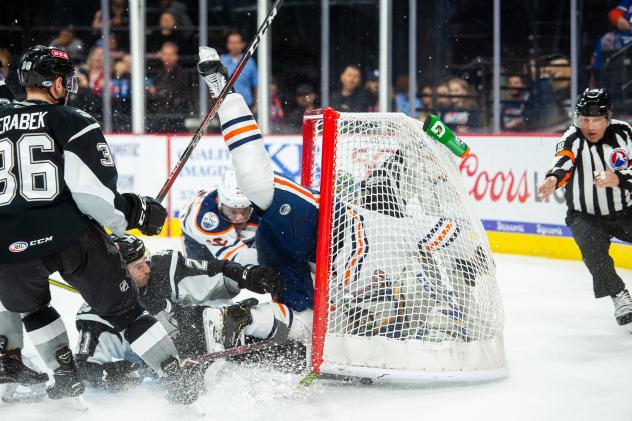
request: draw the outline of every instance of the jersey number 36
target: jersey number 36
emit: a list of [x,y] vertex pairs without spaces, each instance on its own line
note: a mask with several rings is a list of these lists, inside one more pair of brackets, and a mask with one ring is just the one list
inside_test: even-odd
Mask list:
[[[48,160],[35,161],[33,157],[33,151],[38,149],[44,152],[54,152],[54,141],[46,134],[25,134],[14,144],[7,138],[0,139],[0,207],[9,204],[15,198],[19,184],[20,194],[27,201],[50,200],[55,198],[59,194],[58,177],[58,168],[54,163]],[[16,163],[14,161],[14,146],[17,150],[18,163],[17,170],[21,183],[19,183],[16,176],[11,172]]]

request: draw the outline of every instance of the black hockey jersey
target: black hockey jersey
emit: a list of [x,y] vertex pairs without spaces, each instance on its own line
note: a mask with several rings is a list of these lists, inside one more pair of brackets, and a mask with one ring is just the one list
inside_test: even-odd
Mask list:
[[128,225],[125,215],[125,202],[116,189],[117,173],[109,148],[95,119],[85,112],[68,106],[49,104],[43,101],[29,100],[21,102],[0,102],[0,264],[22,261],[44,256],[61,250],[71,245],[87,228],[91,218],[118,235],[122,235]]
[[185,258],[182,254],[175,250],[162,250],[150,256],[149,262],[151,269],[149,281],[146,287],[140,289],[139,299],[151,314],[156,314],[162,311],[171,312],[174,305],[197,305],[205,303],[211,300],[225,300],[233,298],[239,293],[240,289],[238,283],[224,274],[224,266],[229,265],[242,266],[222,260],[200,261]]

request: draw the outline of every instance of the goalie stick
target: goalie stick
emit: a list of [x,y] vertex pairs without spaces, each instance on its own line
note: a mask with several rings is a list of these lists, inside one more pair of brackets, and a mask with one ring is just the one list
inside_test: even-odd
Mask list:
[[162,202],[188,159],[197,145],[201,137],[206,130],[208,125],[217,112],[221,104],[227,95],[229,91],[239,76],[243,68],[258,46],[261,38],[271,24],[284,0],[277,0],[272,7],[266,18],[262,23],[232,75],[214,102],[211,108],[207,113],[199,127],[166,181],[156,197],[159,202]]

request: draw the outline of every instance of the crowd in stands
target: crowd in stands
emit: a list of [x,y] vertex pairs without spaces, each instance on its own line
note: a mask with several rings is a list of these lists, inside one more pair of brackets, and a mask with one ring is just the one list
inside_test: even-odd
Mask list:
[[[161,0],[159,7],[147,14],[148,27],[155,28],[146,35],[146,92],[147,130],[151,132],[182,132],[190,130],[185,121],[196,116],[196,97],[198,79],[195,69],[197,47],[196,32],[184,1]],[[502,130],[508,132],[551,131],[568,122],[570,103],[570,62],[565,56],[548,56],[515,66],[507,65],[502,76],[501,109]],[[406,74],[395,75],[391,99],[391,109],[422,119],[431,113],[439,116],[449,126],[458,133],[490,131],[492,118],[491,87],[471,79],[467,73],[455,71],[453,76],[430,83],[420,83],[413,105],[409,101],[409,80]],[[72,98],[71,104],[87,111],[98,119],[102,118],[102,97],[104,93],[104,42],[101,36],[103,13],[99,10],[94,15],[91,26],[92,33],[82,40],[71,26],[64,27],[48,43],[64,50],[77,62],[80,85],[78,94]],[[111,105],[114,132],[131,132],[131,66],[133,58],[129,53],[129,24],[127,0],[111,0],[109,13],[111,33],[108,43],[111,59]],[[379,112],[379,72],[351,62],[343,68],[330,92],[329,105],[340,111],[357,112]],[[277,74],[270,82],[270,112],[273,133],[300,133],[304,112],[321,106],[317,88],[310,83],[301,83],[294,89],[286,86]],[[608,14],[614,28],[597,42],[591,69],[600,69],[605,51],[622,47],[632,40],[630,21],[632,14],[632,0],[623,0]],[[257,64],[254,58],[248,61],[234,87],[257,114]],[[243,34],[235,30],[226,34],[221,59],[230,74],[234,71],[247,44]],[[6,82],[19,99],[23,94],[12,68],[18,60],[5,48],[0,48],[0,58]]]

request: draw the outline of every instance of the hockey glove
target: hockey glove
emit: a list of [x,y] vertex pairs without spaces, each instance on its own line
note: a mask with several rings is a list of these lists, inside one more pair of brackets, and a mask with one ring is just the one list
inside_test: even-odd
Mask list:
[[[212,95],[213,99],[217,99],[225,85],[228,79],[227,71],[225,67],[222,63],[215,49],[208,47],[199,47],[199,61],[197,65],[198,71],[207,84]],[[233,92],[232,86],[228,92]]]
[[138,228],[143,234],[150,235],[155,235],[159,234],[164,224],[167,214],[166,210],[161,203],[150,197],[146,196],[142,196],[132,193],[123,193],[122,195],[127,205],[127,211],[125,215],[128,222],[128,229]]
[[269,293],[274,296],[280,294],[284,288],[284,283],[280,274],[268,267],[252,265],[247,265],[242,272],[238,282],[240,288],[245,288],[256,293]]
[[269,293],[273,295],[277,295],[284,290],[284,284],[283,280],[279,274],[271,268],[262,266],[250,265],[245,266],[231,261],[224,261],[224,265],[222,271],[225,276],[237,282],[240,288],[249,290],[260,294]]

